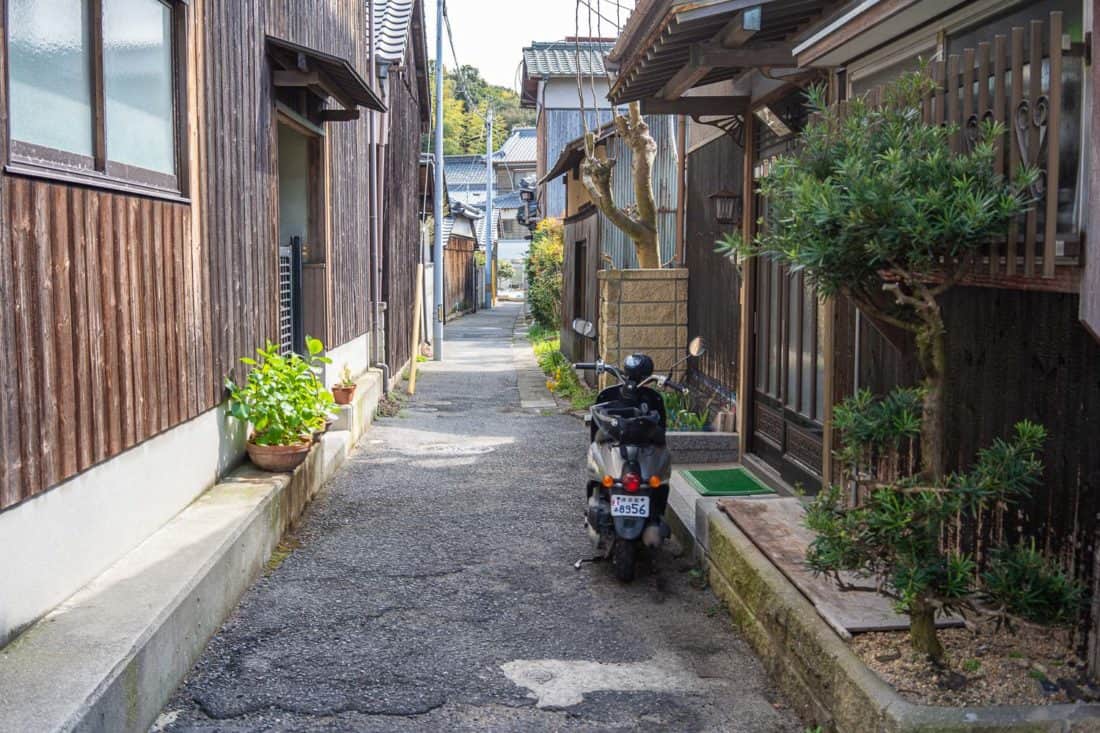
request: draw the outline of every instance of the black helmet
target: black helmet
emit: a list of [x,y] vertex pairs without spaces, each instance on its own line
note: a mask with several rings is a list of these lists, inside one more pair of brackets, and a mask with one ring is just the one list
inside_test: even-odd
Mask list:
[[632,381],[639,383],[652,375],[654,370],[654,365],[653,361],[649,356],[640,353],[636,353],[627,357],[623,364],[625,375]]

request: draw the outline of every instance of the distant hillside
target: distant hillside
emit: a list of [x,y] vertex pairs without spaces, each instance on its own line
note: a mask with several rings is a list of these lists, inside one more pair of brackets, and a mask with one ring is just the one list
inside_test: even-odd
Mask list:
[[[490,101],[494,110],[494,150],[499,148],[515,126],[532,126],[535,121],[535,111],[521,108],[518,95],[510,89],[490,84],[482,78],[478,69],[467,65],[457,71],[445,69],[444,82],[444,155],[483,154],[486,150],[484,117]],[[433,73],[432,88],[434,96],[434,77]]]

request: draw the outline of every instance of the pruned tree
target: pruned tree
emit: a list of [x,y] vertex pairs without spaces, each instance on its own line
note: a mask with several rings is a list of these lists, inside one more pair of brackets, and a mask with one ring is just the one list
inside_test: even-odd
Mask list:
[[582,182],[593,202],[610,221],[633,241],[639,267],[643,269],[656,269],[661,267],[657,222],[657,212],[652,181],[652,170],[657,151],[657,146],[637,102],[630,104],[626,115],[615,114],[613,122],[620,136],[632,152],[631,171],[635,200],[634,206],[622,207],[614,199],[612,183],[616,160],[598,156],[596,134],[590,131],[585,134],[585,158],[581,165]]
[[958,128],[924,122],[921,101],[935,90],[935,82],[920,71],[903,75],[883,89],[881,105],[873,106],[860,97],[849,101],[845,114],[826,104],[824,88],[811,89],[807,99],[814,115],[801,134],[797,153],[776,159],[758,187],[768,203],[767,218],[754,241],[744,241],[735,233],[718,244],[720,253],[770,257],[794,270],[801,270],[822,297],[845,295],[870,317],[913,334],[924,379],[924,396],[920,442],[922,471],[932,484],[944,478],[944,382],[946,367],[946,331],[940,297],[964,278],[975,259],[993,238],[1003,236],[1032,202],[1030,191],[1038,173],[1021,169],[1011,181],[996,173],[994,163],[1004,126],[987,121],[965,151],[952,150],[951,140]]

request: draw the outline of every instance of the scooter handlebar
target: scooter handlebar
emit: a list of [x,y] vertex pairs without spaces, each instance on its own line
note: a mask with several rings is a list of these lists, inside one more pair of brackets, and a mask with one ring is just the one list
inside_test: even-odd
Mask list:
[[575,369],[582,370],[596,370],[599,366],[595,363],[577,363],[573,365]]

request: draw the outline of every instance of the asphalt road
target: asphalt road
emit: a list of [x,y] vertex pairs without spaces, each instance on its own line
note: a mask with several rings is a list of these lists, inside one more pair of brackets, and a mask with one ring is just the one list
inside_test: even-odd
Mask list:
[[699,588],[689,562],[667,547],[651,558],[632,585],[619,584],[605,565],[572,566],[591,551],[582,523],[584,434],[578,419],[546,409],[521,407],[511,333],[520,306],[506,303],[495,311],[468,316],[447,327],[446,362],[425,364],[417,396],[397,418],[379,420],[345,467],[317,498],[294,535],[298,548],[251,588],[163,712],[155,729],[173,731],[793,731],[803,729],[772,691],[760,665],[708,590]]

